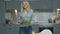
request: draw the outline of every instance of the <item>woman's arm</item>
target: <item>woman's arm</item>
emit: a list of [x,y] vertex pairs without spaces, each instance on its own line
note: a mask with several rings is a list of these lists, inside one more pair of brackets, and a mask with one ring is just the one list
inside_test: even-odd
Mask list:
[[34,17],[32,13],[31,20],[31,24],[34,24]]
[[31,18],[31,24],[34,24],[34,19],[33,10],[31,10],[31,15],[32,13]]

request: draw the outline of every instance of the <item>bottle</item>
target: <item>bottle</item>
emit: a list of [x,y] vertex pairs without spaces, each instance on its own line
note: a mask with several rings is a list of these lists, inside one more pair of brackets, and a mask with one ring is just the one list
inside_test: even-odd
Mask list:
[[35,24],[39,23],[38,22],[38,18],[39,17],[35,16]]

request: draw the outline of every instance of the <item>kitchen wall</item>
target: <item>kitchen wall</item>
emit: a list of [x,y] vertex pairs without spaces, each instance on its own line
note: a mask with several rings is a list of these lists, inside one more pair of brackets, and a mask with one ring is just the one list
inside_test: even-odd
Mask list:
[[48,23],[48,19],[54,16],[53,13],[47,12],[42,12],[38,13],[33,14],[39,17],[38,18],[39,22],[46,23]]

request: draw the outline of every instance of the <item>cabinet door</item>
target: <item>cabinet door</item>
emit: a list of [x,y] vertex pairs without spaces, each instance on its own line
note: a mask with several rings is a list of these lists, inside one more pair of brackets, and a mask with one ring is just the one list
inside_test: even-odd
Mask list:
[[39,25],[33,25],[32,27],[33,31],[36,31],[34,32],[39,33]]
[[18,7],[18,1],[6,1],[6,5],[5,5],[7,10],[8,8],[9,10],[12,9],[17,9]]
[[11,25],[9,25],[5,28],[7,28],[7,34],[19,34],[19,26]]
[[0,34],[7,34],[6,24],[0,24]]
[[54,24],[54,26],[53,33],[56,34],[60,34],[60,24]]

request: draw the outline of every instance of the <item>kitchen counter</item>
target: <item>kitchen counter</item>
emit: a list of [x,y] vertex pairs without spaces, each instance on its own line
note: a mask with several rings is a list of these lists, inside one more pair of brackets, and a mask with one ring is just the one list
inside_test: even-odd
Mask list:
[[19,31],[20,26],[21,27],[28,26],[32,26],[32,30],[36,32],[37,34],[39,31],[39,25],[37,24],[32,24],[28,25],[24,24],[7,24],[8,28],[10,29],[14,28],[12,29],[17,29]]
[[6,24],[8,25],[12,25],[22,27],[27,26],[31,26],[38,25],[40,24]]
[[53,23],[48,23],[46,24],[39,24],[39,28],[40,27],[48,28],[53,27]]

